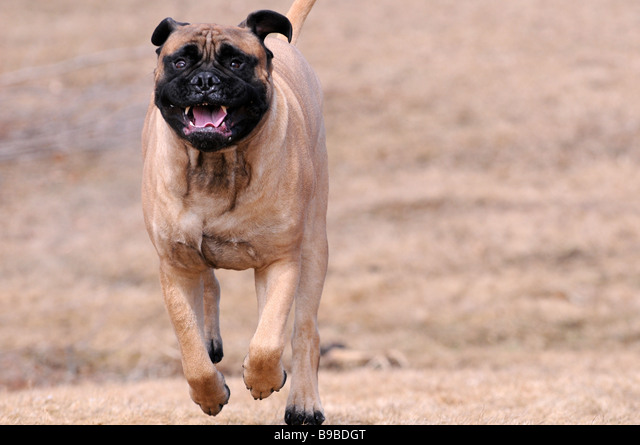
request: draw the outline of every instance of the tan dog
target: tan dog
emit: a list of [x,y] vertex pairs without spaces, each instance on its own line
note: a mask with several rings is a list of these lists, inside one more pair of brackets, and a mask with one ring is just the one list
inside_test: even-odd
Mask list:
[[180,23],[168,18],[158,24],[151,41],[159,47],[154,91],[143,129],[143,208],[148,232],[160,258],[160,278],[165,301],[181,349],[183,370],[194,402],[207,414],[216,415],[228,401],[229,390],[215,364],[222,359],[222,342],[218,323],[220,290],[213,269],[254,269],[259,315],[259,322],[243,365],[245,383],[254,398],[261,399],[282,388],[287,376],[280,361],[287,337],[286,321],[295,300],[291,386],[284,418],[288,424],[322,424],[324,416],[318,393],[319,336],[317,326],[317,312],[326,273],[328,252],[325,226],[328,183],[321,87],[313,71],[292,43],[266,35],[277,32],[294,41],[314,1],[296,0],[286,17],[272,11],[256,11],[238,26]]

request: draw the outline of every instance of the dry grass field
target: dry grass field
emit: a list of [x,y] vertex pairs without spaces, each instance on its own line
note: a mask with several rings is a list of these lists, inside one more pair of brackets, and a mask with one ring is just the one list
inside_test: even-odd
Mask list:
[[[323,344],[342,344],[323,356],[319,380],[328,424],[640,424],[640,8],[636,0],[460,0],[404,1],[319,0],[309,17],[299,44],[324,84],[331,177],[329,224],[331,259],[320,317]],[[268,8],[286,12],[290,0],[31,1],[3,0],[0,16],[0,384],[0,424],[281,424],[288,387],[264,401],[253,401],[241,382],[241,364],[257,319],[251,272],[220,272],[225,359],[220,363],[231,389],[231,400],[218,417],[210,418],[191,402],[180,368],[177,346],[160,294],[156,256],[144,230],[139,197],[141,161],[139,136],[151,87],[155,56],[149,35],[164,16],[191,22],[239,23],[252,10]]]

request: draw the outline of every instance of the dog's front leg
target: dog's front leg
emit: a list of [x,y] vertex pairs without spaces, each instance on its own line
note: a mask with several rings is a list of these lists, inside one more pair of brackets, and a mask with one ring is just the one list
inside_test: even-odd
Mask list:
[[287,321],[298,285],[300,274],[300,265],[298,261],[277,262],[255,272],[259,322],[249,347],[249,352],[243,364],[244,371],[243,375],[245,384],[255,399],[262,399],[269,396],[272,392],[280,390],[285,383],[286,375],[281,360],[286,341],[286,332]]
[[203,294],[205,281],[200,273],[189,273],[172,267],[166,264],[162,264],[160,270],[161,283],[166,306],[174,328],[180,347],[182,358],[183,373],[190,386],[190,393],[193,400],[206,414],[216,415],[229,400],[229,390],[222,375],[216,368],[212,361],[207,347],[203,338],[204,310]]

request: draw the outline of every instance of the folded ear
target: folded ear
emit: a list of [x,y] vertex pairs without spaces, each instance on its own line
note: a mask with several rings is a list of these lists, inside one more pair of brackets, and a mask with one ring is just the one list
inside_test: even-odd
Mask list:
[[173,19],[169,17],[163,20],[156,28],[152,34],[151,41],[154,45],[159,46],[163,45],[166,41],[171,33],[175,31],[178,28],[182,26],[188,25],[188,23],[178,22]]
[[248,28],[262,40],[270,33],[279,33],[287,37],[287,38],[290,43],[292,36],[292,26],[288,18],[281,14],[270,10],[260,10],[249,14],[246,20],[239,25],[239,26]]

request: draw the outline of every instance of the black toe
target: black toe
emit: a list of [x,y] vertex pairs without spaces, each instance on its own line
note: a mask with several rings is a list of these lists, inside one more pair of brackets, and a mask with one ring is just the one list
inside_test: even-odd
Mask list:
[[288,425],[321,425],[325,421],[325,417],[321,411],[307,412],[303,410],[299,410],[294,406],[286,408],[284,419]]

